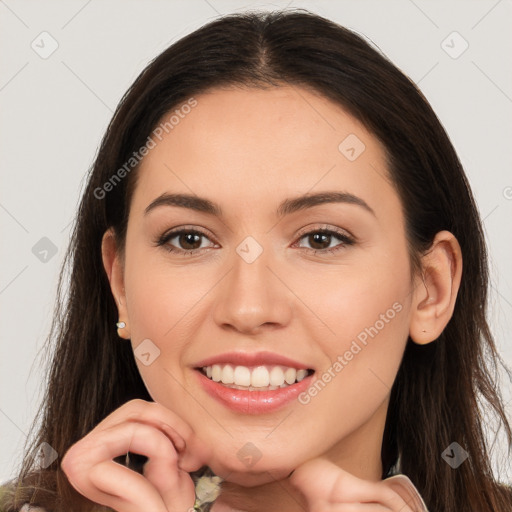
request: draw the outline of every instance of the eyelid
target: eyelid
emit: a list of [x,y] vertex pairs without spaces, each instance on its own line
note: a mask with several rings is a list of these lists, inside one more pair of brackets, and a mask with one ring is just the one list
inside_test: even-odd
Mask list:
[[212,236],[202,228],[198,228],[196,225],[192,226],[185,225],[173,228],[166,231],[155,239],[155,245],[158,247],[162,247],[169,252],[174,252],[180,254],[198,253],[201,249],[187,250],[172,246],[172,249],[166,247],[171,239],[183,233],[191,234],[191,233],[200,235],[208,239],[214,244],[218,245],[213,236]]
[[327,224],[320,223],[312,226],[310,225],[303,228],[297,233],[296,237],[300,238],[306,234],[313,232],[318,232],[327,231],[349,238],[355,242],[357,241],[357,237],[350,232],[346,229],[341,228]]
[[166,231],[161,235],[157,238],[160,240],[171,237],[173,235],[181,234],[182,232],[191,233],[197,233],[202,235],[208,238],[214,242],[214,237],[208,231],[203,228],[196,225],[182,225],[184,226],[179,226],[170,229]]
[[[325,224],[321,225],[303,227],[295,236],[295,240],[291,246],[294,247],[307,235],[315,233],[322,233],[337,237],[341,242],[334,247],[322,249],[316,249],[305,247],[299,247],[309,252],[313,252],[314,254],[327,255],[342,249],[348,245],[354,245],[358,239],[347,230]],[[165,232],[155,240],[156,246],[161,246],[169,252],[181,255],[187,255],[192,256],[205,249],[209,249],[212,247],[206,247],[188,250],[173,246],[167,247],[171,239],[184,233],[201,235],[209,240],[214,244],[218,245],[214,238],[201,227],[185,225],[173,228]]]
[[291,246],[293,247],[297,246],[302,238],[315,233],[321,233],[338,239],[341,242],[332,247],[321,249],[316,249],[308,247],[299,247],[309,253],[321,257],[328,257],[336,254],[340,251],[344,250],[348,247],[355,245],[357,241],[356,237],[346,230],[336,227],[332,227],[324,224],[322,227],[317,227],[311,226],[303,228],[296,237],[296,242]]

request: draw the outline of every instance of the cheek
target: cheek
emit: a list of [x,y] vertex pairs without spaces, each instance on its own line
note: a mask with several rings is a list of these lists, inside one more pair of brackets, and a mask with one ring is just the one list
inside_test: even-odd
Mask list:
[[333,297],[330,305],[329,317],[336,333],[334,342],[328,345],[334,349],[341,350],[348,347],[347,343],[356,340],[360,342],[362,346],[370,346],[369,340],[378,338],[381,344],[386,344],[396,339],[398,345],[402,346],[400,340],[396,338],[398,334],[403,332],[408,323],[405,311],[408,297],[408,288],[382,277],[378,281],[366,276],[361,276],[356,280],[347,280],[341,288],[337,300]]
[[341,431],[346,433],[369,419],[390,392],[400,364],[407,340],[411,298],[408,260],[398,255],[393,265],[381,259],[356,272],[354,268],[322,280],[323,291],[316,305],[321,317],[333,332],[321,339],[317,336],[318,344],[327,358],[326,364],[317,374],[317,380],[300,399],[313,418],[327,411],[332,421],[328,423],[336,436]]
[[[189,349],[189,341],[194,339],[201,324],[201,301],[211,288],[215,281],[210,273],[198,266],[193,270],[171,266],[165,257],[152,251],[138,250],[134,247],[126,261],[125,272],[125,285],[127,296],[127,307],[130,326],[132,346],[139,371],[153,399],[165,403],[176,382],[168,373],[183,382],[182,363]],[[150,364],[146,365],[147,359],[138,356],[142,346],[146,347],[145,352],[150,352]]]
[[193,314],[194,308],[211,285],[210,280],[204,273],[199,266],[192,271],[186,268],[172,265],[166,259],[164,249],[142,249],[132,248],[131,258],[126,260],[126,273],[125,277],[128,312],[132,329],[132,340],[136,341],[148,337],[152,337],[162,343],[170,338],[175,339],[175,333],[182,329],[184,325],[190,325],[190,318]]
[[369,337],[368,330],[376,334],[375,329],[383,334],[402,329],[407,323],[401,321],[408,316],[404,311],[411,298],[411,293],[408,262],[406,258],[402,258],[400,254],[396,254],[396,258],[393,264],[380,258],[363,258],[347,266],[332,268],[325,272],[319,272],[309,279],[309,289],[297,280],[296,289],[301,285],[303,295],[307,296],[307,304],[329,330],[329,335],[324,337],[324,349],[330,354],[337,350],[342,350],[347,343],[361,334],[360,339],[364,341],[365,331]]

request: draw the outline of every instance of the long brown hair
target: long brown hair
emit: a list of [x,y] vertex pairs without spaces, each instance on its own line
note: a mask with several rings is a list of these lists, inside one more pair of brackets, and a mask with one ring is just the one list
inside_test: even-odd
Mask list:
[[[397,463],[417,487],[431,512],[504,512],[512,509],[512,494],[494,478],[482,404],[504,430],[510,455],[512,434],[496,382],[500,363],[506,368],[497,351],[487,320],[488,266],[485,242],[477,207],[460,162],[440,122],[416,85],[360,36],[324,18],[302,10],[231,14],[215,20],[174,43],[147,66],[121,100],[105,135],[87,181],[59,282],[55,315],[47,344],[52,357],[38,431],[29,445],[9,499],[5,498],[4,510],[15,511],[26,501],[57,511],[93,510],[93,504],[71,488],[58,463],[69,447],[93,429],[103,418],[131,398],[151,399],[138,372],[130,345],[120,342],[116,332],[117,310],[101,259],[101,243],[104,232],[113,225],[120,247],[124,246],[128,214],[137,175],[136,166],[105,194],[98,192],[144,143],[162,116],[197,94],[218,86],[233,85],[264,88],[285,84],[312,89],[345,108],[374,134],[386,148],[389,174],[402,200],[412,267],[417,270],[421,253],[428,249],[437,231],[450,230],[460,243],[465,266],[453,316],[438,340],[421,347],[409,340],[392,390],[382,447],[383,479]],[[61,456],[47,468],[34,470],[34,455],[42,442],[48,443]],[[470,457],[455,470],[443,460],[442,453],[456,441]],[[68,296],[63,297],[62,284],[69,281]]]

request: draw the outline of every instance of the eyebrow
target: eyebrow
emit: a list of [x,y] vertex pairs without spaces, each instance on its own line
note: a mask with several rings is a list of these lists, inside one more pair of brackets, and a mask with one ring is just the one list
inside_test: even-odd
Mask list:
[[[289,198],[283,201],[276,210],[276,214],[279,218],[297,211],[307,209],[318,205],[330,203],[345,203],[359,206],[376,216],[374,211],[364,200],[357,196],[347,192],[323,192],[312,194],[307,194],[293,198]],[[195,195],[163,193],[147,206],[144,213],[146,215],[151,211],[160,206],[172,206],[185,208],[212,215],[222,217],[223,213],[221,207],[217,204],[207,199]]]

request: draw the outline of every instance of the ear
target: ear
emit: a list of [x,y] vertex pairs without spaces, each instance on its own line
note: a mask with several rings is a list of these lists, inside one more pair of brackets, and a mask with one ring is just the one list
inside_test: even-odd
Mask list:
[[104,267],[109,280],[112,293],[117,305],[119,321],[126,324],[124,328],[118,328],[118,334],[121,338],[130,339],[129,321],[126,303],[126,299],[124,283],[124,265],[120,253],[116,244],[116,240],[113,229],[111,228],[104,233],[102,240],[102,258]]
[[454,235],[448,231],[442,231],[436,234],[431,247],[421,258],[422,266],[422,275],[415,278],[410,324],[410,336],[416,344],[427,344],[438,338],[452,317],[460,284],[462,272],[462,255],[460,246]]

